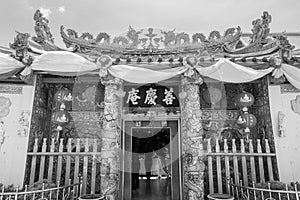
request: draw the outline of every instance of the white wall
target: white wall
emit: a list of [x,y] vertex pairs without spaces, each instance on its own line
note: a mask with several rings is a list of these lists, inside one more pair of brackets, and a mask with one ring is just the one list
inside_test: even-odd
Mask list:
[[[26,156],[29,134],[31,118],[32,109],[34,96],[34,91],[35,87],[31,85],[7,84],[0,84],[0,97],[4,100],[3,96],[11,102],[11,106],[9,108],[9,112],[7,116],[0,118],[0,121],[4,122],[1,128],[0,134],[4,135],[4,141],[0,148],[0,182],[6,185],[13,184],[16,186],[22,186],[24,177],[26,161]],[[1,104],[0,110],[4,111]]]
[[[274,133],[276,151],[279,168],[279,172],[280,180],[284,182],[300,181],[300,114],[293,112],[291,105],[291,100],[295,99],[297,95],[300,95],[300,93],[291,92],[287,93],[281,93],[279,84],[276,86],[269,86],[270,103],[272,120]],[[279,137],[278,126],[278,111],[282,111],[285,116],[283,120],[283,129],[285,132],[285,137]]]

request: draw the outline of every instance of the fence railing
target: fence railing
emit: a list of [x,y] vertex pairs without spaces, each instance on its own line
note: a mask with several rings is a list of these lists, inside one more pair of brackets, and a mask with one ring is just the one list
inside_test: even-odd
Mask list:
[[28,158],[27,161],[30,169],[28,174],[29,180],[27,184],[29,184],[46,179],[51,182],[55,183],[59,182],[65,185],[69,185],[69,178],[75,183],[79,183],[79,176],[81,176],[83,181],[82,188],[82,193],[85,194],[89,193],[94,194],[100,190],[100,166],[101,152],[100,154],[101,145],[100,140],[96,139],[80,138],[69,138],[66,142],[62,138],[58,143],[53,138],[49,144],[45,137],[40,144],[38,139],[35,140],[33,151],[27,153]]
[[235,199],[246,200],[299,200],[300,198],[299,184],[296,183],[293,185],[284,184],[279,182],[271,182],[265,183],[263,184],[264,188],[257,187],[256,183],[252,183],[252,187],[248,186],[243,186],[241,181],[240,184],[234,184],[232,180],[228,183],[229,194],[235,198]]
[[237,185],[241,179],[246,187],[253,182],[262,182],[276,180],[277,178],[276,172],[277,168],[275,152],[271,152],[269,142],[267,139],[262,141],[258,139],[257,141],[250,140],[246,142],[242,139],[238,140],[233,139],[229,141],[225,139],[221,141],[207,139],[204,144],[207,160],[207,168],[208,190],[209,193],[222,193],[226,192],[226,180],[232,178]]
[[42,186],[42,189],[38,190],[29,191],[27,184],[24,191],[20,191],[17,187],[15,192],[5,192],[5,190],[4,185],[1,189],[0,194],[0,200],[71,200],[76,199],[81,196],[82,188],[82,181],[79,181],[81,182],[75,184],[71,184],[67,186],[59,186],[45,189],[44,183]]
[[[55,183],[59,182],[66,185],[70,184],[67,180],[71,179],[75,183],[79,182],[79,176],[83,177],[82,194],[96,194],[100,192],[100,186],[101,140],[97,139],[75,138],[69,138],[66,142],[63,138],[57,143],[53,138],[50,142],[46,139],[40,140],[36,139],[34,145],[32,152],[28,152],[27,174],[28,179],[26,184],[30,184],[45,179]],[[236,185],[241,179],[246,187],[253,182],[262,182],[276,180],[278,179],[277,174],[276,154],[270,148],[269,140],[252,140],[246,141],[242,140],[211,140],[209,139],[204,141],[204,149],[206,157],[208,193],[226,193],[227,179],[232,177]]]

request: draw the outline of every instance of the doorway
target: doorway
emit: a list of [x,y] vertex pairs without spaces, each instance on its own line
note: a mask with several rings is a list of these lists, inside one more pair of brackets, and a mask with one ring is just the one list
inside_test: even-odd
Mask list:
[[179,120],[155,121],[125,121],[123,131],[123,174],[122,178],[123,188],[121,186],[123,199],[128,200],[136,200],[153,199],[158,200],[162,199],[167,200],[174,200],[181,199],[181,185],[182,181],[181,174],[180,151],[179,136]]

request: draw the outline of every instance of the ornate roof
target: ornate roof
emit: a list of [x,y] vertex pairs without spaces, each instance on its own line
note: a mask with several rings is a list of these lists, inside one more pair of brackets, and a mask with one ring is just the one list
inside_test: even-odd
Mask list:
[[[227,57],[234,61],[239,60],[243,62],[250,59],[255,62],[261,58],[266,60],[270,57],[282,57],[283,54],[288,56],[284,59],[288,60],[292,58],[292,51],[294,47],[290,44],[287,38],[284,34],[274,34],[270,35],[270,30],[269,25],[272,20],[271,15],[265,11],[261,17],[252,21],[253,26],[249,44],[245,44],[241,39],[242,31],[240,27],[229,28],[222,33],[212,30],[208,36],[201,33],[188,34],[184,32],[176,32],[175,29],[171,30],[156,29],[152,28],[136,29],[130,26],[127,32],[113,37],[108,34],[103,32],[95,36],[87,32],[79,34],[74,30],[61,26],[60,31],[63,41],[70,50],[62,49],[55,45],[50,29],[48,25],[49,22],[38,9],[34,15],[36,36],[30,37],[29,33],[18,33],[10,47],[11,51],[17,59],[30,66],[31,59],[27,58],[42,54],[47,51],[71,51],[84,57],[91,61],[96,62],[97,58],[104,55],[107,55],[114,59],[117,63],[121,61],[130,62],[158,62],[167,61],[172,62],[176,60],[182,62],[183,57],[194,56],[202,60],[209,60],[214,61],[217,59]],[[0,48],[0,52],[9,52],[8,48]],[[295,61],[299,61],[298,57]]]
[[117,54],[130,56],[135,55],[145,56],[154,55],[167,55],[178,54],[197,53],[205,51],[209,53],[216,53],[221,52],[221,46],[225,44],[232,45],[236,44],[239,40],[241,35],[240,27],[227,29],[222,36],[218,31],[212,31],[207,38],[204,34],[198,33],[193,34],[191,37],[186,33],[182,32],[181,33],[175,32],[175,29],[171,30],[166,30],[150,28],[136,30],[130,26],[128,30],[125,34],[119,35],[112,38],[106,33],[100,33],[95,37],[89,33],[84,33],[80,36],[73,30],[67,29],[65,33],[63,25],[61,26],[61,35],[67,47],[77,48],[77,51],[81,52],[98,51],[99,53],[112,54]]

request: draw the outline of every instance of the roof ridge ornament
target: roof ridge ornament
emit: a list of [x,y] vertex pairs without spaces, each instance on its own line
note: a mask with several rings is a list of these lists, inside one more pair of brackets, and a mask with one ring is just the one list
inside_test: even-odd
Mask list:
[[256,19],[252,21],[253,28],[252,29],[253,34],[251,38],[252,38],[251,43],[261,44],[265,44],[268,43],[267,38],[269,36],[270,30],[269,25],[272,21],[272,18],[270,14],[266,11],[264,11],[262,17],[261,15],[261,19]]
[[38,43],[42,43],[49,42],[52,44],[54,44],[54,39],[50,31],[50,29],[48,25],[49,21],[46,17],[44,17],[42,13],[39,9],[35,11],[34,17],[35,25],[34,29],[36,33],[37,36],[32,38],[34,39],[33,40]]

